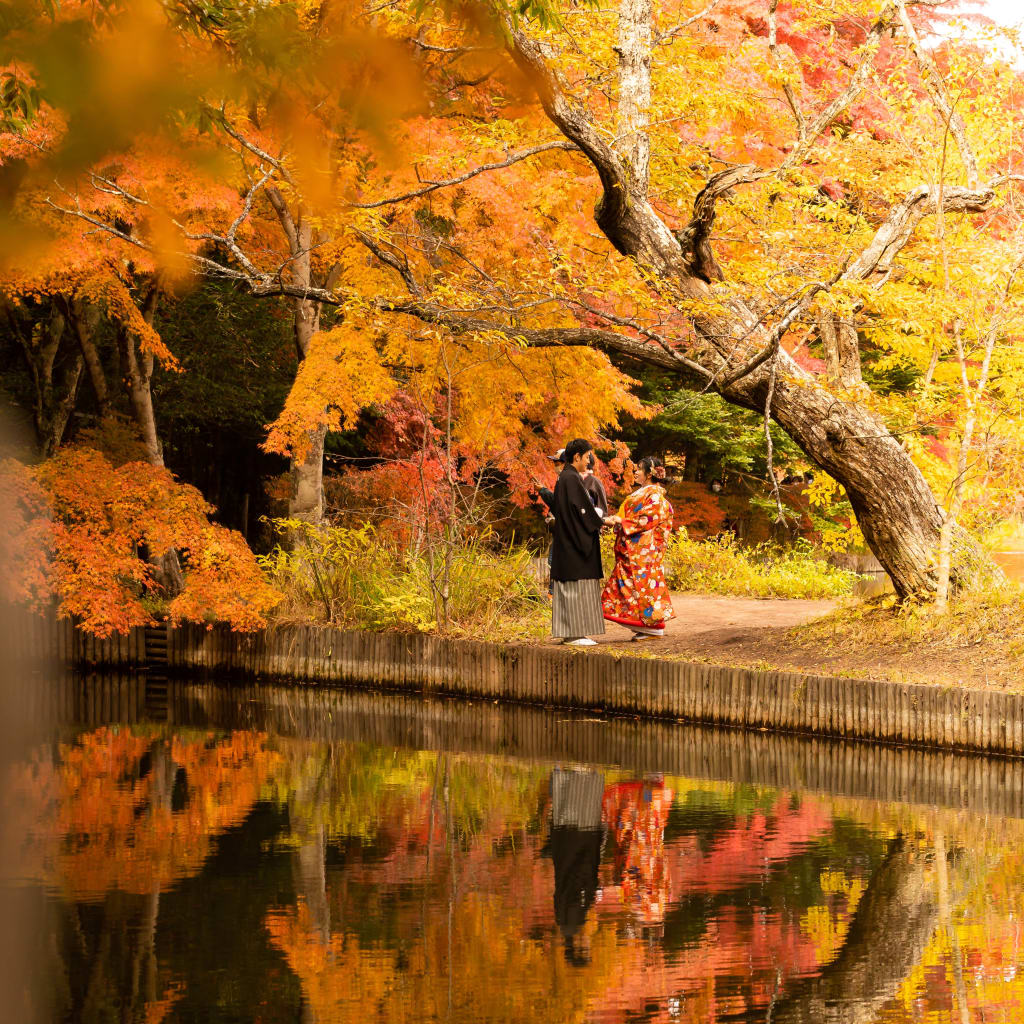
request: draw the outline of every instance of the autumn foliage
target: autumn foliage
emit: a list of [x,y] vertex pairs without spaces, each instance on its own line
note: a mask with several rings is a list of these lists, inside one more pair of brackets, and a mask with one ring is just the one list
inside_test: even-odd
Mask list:
[[[461,5],[203,4],[27,4],[9,28],[0,154],[14,182],[1,227],[23,245],[0,273],[36,381],[35,405],[73,408],[88,379],[101,417],[112,403],[130,404],[154,467],[163,461],[152,381],[184,364],[157,330],[158,311],[200,278],[272,303],[291,318],[295,365],[287,396],[258,442],[289,462],[288,516],[316,525],[324,518],[322,474],[329,435],[359,432],[368,417],[408,400],[434,429],[432,449],[377,458],[366,481],[346,480],[340,489],[364,504],[389,496],[427,523],[455,486],[497,483],[520,502],[551,451],[573,435],[613,442],[626,414],[639,421],[656,410],[637,395],[637,366],[667,370],[676,390],[699,388],[778,422],[819,474],[838,480],[901,596],[933,589],[941,504],[972,528],[1018,511],[1022,303],[1012,280],[1023,236],[1016,198],[1018,70],[994,54],[997,34],[952,42],[947,12],[928,5],[847,0],[831,5],[733,0],[721,3]],[[190,551],[195,597],[184,594],[170,614],[196,617],[231,600],[217,565],[234,542],[208,535]],[[74,417],[37,416],[49,424],[48,450],[75,440]],[[237,623],[257,621],[267,600],[252,596],[227,613]],[[57,563],[80,583],[96,571],[86,555]],[[70,327],[55,330],[57,362],[36,337],[66,314]],[[688,520],[713,532],[716,510],[697,500]],[[203,531],[154,523],[152,539]],[[119,572],[138,589],[141,571],[123,558]],[[645,22],[627,45],[620,35],[635,16]],[[117,377],[126,393],[110,396],[104,379]],[[161,57],[144,67],[125,53]],[[906,527],[887,533],[895,513]]]
[[142,556],[176,549],[182,553],[185,587],[162,608],[171,621],[227,621],[236,629],[256,629],[280,597],[265,582],[256,560],[240,534],[210,522],[212,508],[195,488],[176,482],[168,470],[134,461],[115,467],[96,449],[70,447],[32,470],[10,459],[1,466],[0,483],[21,526],[16,547],[8,537],[10,570],[6,584],[8,595],[42,612],[55,600],[58,615],[76,618],[84,629],[101,637],[151,623],[161,601],[153,565]]

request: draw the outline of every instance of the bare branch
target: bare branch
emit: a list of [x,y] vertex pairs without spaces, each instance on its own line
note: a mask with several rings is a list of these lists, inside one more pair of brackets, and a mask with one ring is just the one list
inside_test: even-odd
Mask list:
[[422,291],[412,272],[407,259],[399,260],[397,256],[383,248],[377,241],[363,231],[357,229],[356,234],[362,243],[367,248],[382,262],[396,271],[402,279],[411,294],[417,297],[421,295]]
[[[843,275],[845,280],[864,280],[874,273],[884,274],[888,272],[895,257],[908,242],[915,228],[926,215],[937,212],[939,199],[938,188],[922,184],[913,190],[899,203],[892,208],[883,224],[878,228],[871,242],[850,265]],[[996,196],[998,187],[1019,176],[1004,176],[978,189],[970,189],[959,186],[948,187],[942,190],[941,200],[943,212],[979,213],[989,209]]]
[[713,11],[721,0],[713,0],[705,8],[686,19],[682,22],[663,32],[657,34],[654,40],[654,45],[662,45],[673,40],[678,34],[691,25],[704,18]]
[[772,407],[777,377],[777,359],[779,342],[776,340],[771,353],[772,359],[769,374],[769,380],[766,395],[763,416],[763,430],[766,442],[766,475],[771,485],[776,504],[777,512],[776,522],[786,522],[786,515],[782,502],[777,478],[774,469],[774,451],[770,428],[772,415]]
[[90,179],[93,186],[96,190],[106,194],[119,196],[136,205],[145,206],[150,205],[148,201],[132,194],[117,182],[96,172],[90,172]]
[[177,220],[173,221],[187,240],[208,241],[224,245],[249,275],[259,278],[260,272],[236,242],[236,235],[239,228],[249,216],[256,196],[275,172],[276,168],[271,166],[264,171],[259,179],[252,184],[245,197],[242,209],[224,236],[211,233],[196,234],[188,232]]
[[499,334],[532,348],[555,347],[588,347],[628,357],[652,365],[675,370],[685,367],[707,375],[705,369],[679,355],[669,353],[646,342],[616,332],[579,326],[560,328],[525,328],[496,323],[465,316],[455,316],[443,308],[427,302],[379,299],[375,305],[383,311],[409,315],[421,320],[443,326],[453,333]]
[[[768,12],[768,44],[770,53],[780,74],[784,71],[777,44],[777,23],[776,14],[779,0],[771,0]],[[795,120],[798,133],[798,140],[802,143],[806,136],[806,123],[793,89],[789,82],[784,80],[782,84],[783,90]]]
[[152,252],[152,247],[138,238],[88,213],[82,209],[76,197],[76,204],[75,208],[62,207],[55,202],[48,196],[44,202],[56,211],[68,216],[76,217],[92,225],[98,229],[130,245],[148,252]]
[[674,345],[664,336],[638,323],[634,319],[622,317],[599,309],[579,299],[565,299],[565,304],[572,306],[578,306],[593,315],[598,316],[610,323],[632,330],[660,346],[675,362],[707,379],[712,379],[712,374],[706,368],[682,355]]
[[462,46],[446,47],[428,43],[416,38],[411,41],[415,46],[425,51],[447,55],[456,55],[460,56],[467,53],[483,51],[489,48],[483,47]]
[[723,391],[752,372],[777,353],[781,339],[796,320],[810,305],[815,296],[823,291],[827,291],[841,278],[841,272],[827,282],[816,282],[808,287],[804,292],[790,307],[769,333],[766,346],[742,366],[727,375],[715,385],[719,391]]
[[889,0],[886,0],[862,46],[860,60],[847,85],[808,125],[802,144],[796,146],[778,168],[778,173],[790,168],[802,161],[818,138],[839,115],[850,105],[863,89],[874,62],[882,36],[889,26]]
[[[713,175],[695,197],[693,212],[690,222],[677,237],[694,274],[709,282],[723,278],[710,246],[710,237],[716,214],[717,199],[741,184],[750,184],[782,174],[802,161],[808,154],[820,135],[842,110],[848,106],[862,89],[874,60],[882,33],[887,25],[888,0],[873,26],[863,46],[861,59],[845,89],[807,125],[788,84],[785,88],[798,126],[799,136],[797,143],[783,161],[774,168],[760,168],[752,164],[737,165]],[[773,0],[770,13],[769,32],[769,46],[775,55],[775,31],[774,14],[778,0]]]
[[460,184],[482,173],[507,167],[537,154],[553,150],[575,151],[579,147],[565,140],[555,140],[509,155],[505,160],[481,165],[461,175],[441,181],[432,182],[422,188],[409,191],[400,195],[383,199],[368,203],[349,203],[353,207],[363,209],[374,209],[420,197],[440,189]]
[[297,255],[301,247],[295,222],[285,200],[280,191],[275,187],[269,187],[265,192],[278,217],[289,244],[289,249],[293,256]]
[[293,183],[291,176],[284,164],[281,157],[275,157],[254,143],[231,125],[226,115],[224,108],[220,109],[218,122],[221,128],[233,139],[249,152],[259,158],[261,162],[271,165],[282,177],[286,182]]
[[234,251],[237,247],[235,243],[236,234],[239,228],[249,216],[256,195],[273,175],[276,168],[270,165],[262,174],[260,178],[251,186],[245,197],[242,210],[227,231],[225,238]]
[[598,131],[589,114],[582,104],[569,96],[557,73],[546,61],[540,44],[527,36],[510,18],[506,18],[505,27],[513,60],[531,82],[547,115],[560,131],[586,155],[600,175],[605,193],[604,202],[618,206],[626,202],[625,191],[629,184],[629,175],[618,155]]
[[527,36],[511,17],[506,17],[504,24],[508,48],[515,63],[532,83],[547,116],[558,129],[583,152],[597,172],[602,184],[603,194],[595,211],[596,224],[621,254],[643,261],[664,275],[686,270],[680,243],[650,205],[646,192],[646,184],[635,177],[632,168],[599,131],[585,105],[569,95],[558,74],[547,62],[540,44]]

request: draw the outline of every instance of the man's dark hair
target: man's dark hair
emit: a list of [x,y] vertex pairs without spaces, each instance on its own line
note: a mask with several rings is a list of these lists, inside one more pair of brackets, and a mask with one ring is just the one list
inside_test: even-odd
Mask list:
[[593,450],[593,446],[588,440],[576,438],[572,440],[565,446],[563,458],[566,465],[571,465],[576,457]]

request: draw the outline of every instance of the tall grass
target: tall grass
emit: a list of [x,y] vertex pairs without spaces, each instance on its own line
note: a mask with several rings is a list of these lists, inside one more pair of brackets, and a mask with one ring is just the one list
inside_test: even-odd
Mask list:
[[763,598],[797,598],[812,599],[833,598],[850,594],[858,578],[857,574],[827,563],[805,545],[784,549],[765,544],[743,549],[731,536],[703,541],[690,540],[682,529],[670,539],[665,556],[666,579],[672,590],[693,591],[723,595]]
[[972,649],[977,651],[979,660],[999,651],[1015,659],[1024,659],[1024,641],[1020,626],[1024,616],[1024,589],[1016,582],[1005,581],[990,588],[970,590],[958,594],[943,614],[937,614],[933,603],[910,601],[900,605],[893,594],[884,595],[794,628],[790,635],[800,643],[825,645],[830,651],[851,652],[871,646],[920,649],[923,656],[927,650]]
[[[436,631],[442,624],[450,634],[498,641],[542,635],[549,617],[529,552],[520,548],[493,549],[482,539],[468,539],[438,551],[407,549],[379,535],[371,526],[312,526],[293,520],[277,520],[274,525],[293,536],[291,548],[279,545],[260,560],[270,581],[286,596],[274,615],[278,621],[322,621],[349,628],[376,630]],[[442,586],[439,572],[440,558],[447,556],[446,586]]]

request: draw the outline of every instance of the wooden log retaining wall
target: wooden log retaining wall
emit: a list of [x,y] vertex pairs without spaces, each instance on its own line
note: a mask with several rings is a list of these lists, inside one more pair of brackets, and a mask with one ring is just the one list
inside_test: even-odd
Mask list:
[[730,726],[1008,754],[1024,755],[1024,694],[804,675],[793,672],[765,672],[657,659],[647,655],[629,656],[548,646],[498,645],[418,634],[366,633],[316,627],[278,628],[255,634],[238,634],[220,626],[212,629],[189,625],[167,630],[157,658],[143,630],[102,642],[83,635],[68,624],[39,621],[17,638],[25,654],[54,652],[63,664],[126,667],[148,664],[175,673],[203,672],[437,693]]
[[596,718],[520,704],[441,699],[323,687],[171,680],[155,693],[150,673],[93,672],[54,679],[53,685],[24,684],[25,703],[37,733],[57,723],[85,727],[158,721],[177,728],[251,730],[315,743],[358,742],[378,746],[507,757],[545,763],[578,763],[621,768],[635,773],[658,772],[682,777],[818,793],[888,804],[949,809],[975,817],[990,815],[1024,819],[1024,759],[922,749],[904,749],[856,740],[835,740],[629,718]]

